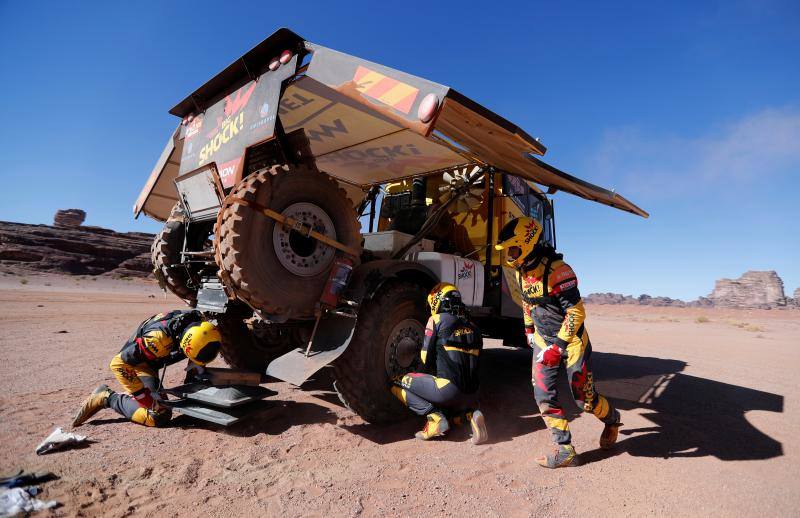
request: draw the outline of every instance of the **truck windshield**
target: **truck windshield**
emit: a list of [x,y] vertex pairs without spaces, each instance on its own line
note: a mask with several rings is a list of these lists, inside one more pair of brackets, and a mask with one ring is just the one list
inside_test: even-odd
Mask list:
[[555,238],[553,230],[552,212],[549,205],[543,197],[539,197],[521,178],[507,174],[503,174],[503,193],[507,195],[522,212],[522,213],[538,220],[543,225],[543,234],[542,239],[552,246],[555,246]]

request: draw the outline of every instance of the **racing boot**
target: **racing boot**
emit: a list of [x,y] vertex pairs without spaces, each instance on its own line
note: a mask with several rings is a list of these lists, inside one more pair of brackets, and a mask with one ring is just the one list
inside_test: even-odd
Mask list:
[[72,427],[76,427],[80,426],[102,409],[108,407],[108,398],[113,392],[107,385],[103,384],[96,388],[88,398],[84,402],[72,421]]
[[415,438],[422,440],[429,440],[435,437],[442,436],[449,430],[449,425],[447,420],[443,413],[437,411],[431,413],[426,416],[427,421],[423,429],[415,434]]
[[472,435],[471,440],[473,444],[477,445],[485,443],[488,439],[488,434],[484,416],[480,410],[476,410],[467,414],[472,431]]
[[551,454],[542,456],[535,459],[538,464],[543,467],[550,468],[572,467],[580,464],[574,447],[570,444],[562,444],[557,446]]
[[618,437],[618,429],[624,424],[620,422],[620,415],[618,411],[614,409],[615,415],[614,421],[610,424],[605,424],[604,428],[599,441],[600,449],[607,450],[612,448],[616,442]]

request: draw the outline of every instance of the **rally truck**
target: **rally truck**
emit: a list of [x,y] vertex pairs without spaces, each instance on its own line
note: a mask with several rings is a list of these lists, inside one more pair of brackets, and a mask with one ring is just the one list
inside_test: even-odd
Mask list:
[[346,405],[368,422],[387,422],[402,416],[405,410],[386,389],[391,378],[416,369],[427,315],[425,295],[439,281],[455,283],[484,334],[514,346],[524,344],[518,283],[499,252],[492,247],[500,228],[510,219],[525,214],[543,223],[545,240],[556,246],[552,194],[562,191],[647,218],[647,213],[619,194],[578,179],[540,160],[546,146],[513,124],[450,87],[312,43],[286,28],[277,31],[175,105],[169,112],[180,119],[133,208],[136,216],[143,214],[165,223],[151,247],[154,272],[162,286],[218,322],[223,334],[222,357],[235,368],[255,370],[299,386],[325,365],[332,365],[335,388]]

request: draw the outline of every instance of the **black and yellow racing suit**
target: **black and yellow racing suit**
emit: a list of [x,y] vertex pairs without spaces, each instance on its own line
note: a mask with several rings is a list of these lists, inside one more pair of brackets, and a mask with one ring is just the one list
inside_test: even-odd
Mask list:
[[533,361],[533,376],[534,394],[542,416],[557,444],[571,444],[571,436],[567,420],[557,398],[556,380],[560,367],[565,367],[575,401],[584,411],[590,411],[603,422],[610,424],[618,422],[619,415],[606,398],[595,392],[590,362],[591,345],[585,325],[585,308],[579,292],[577,278],[571,267],[562,260],[563,255],[550,251],[524,265],[516,274],[522,293],[525,330],[529,342],[534,350]]
[[166,396],[159,392],[158,369],[186,358],[179,346],[180,338],[188,327],[202,321],[202,315],[196,311],[177,311],[159,313],[141,323],[116,356],[111,360],[110,368],[119,382],[129,394],[112,393],[107,404],[118,413],[137,423],[149,426],[163,426],[171,417],[171,411],[159,403]]
[[467,317],[448,313],[441,313],[431,316],[426,326],[425,337],[421,351],[421,359],[428,373],[409,373],[402,377],[392,391],[402,402],[418,415],[426,415],[439,410],[446,410],[459,413],[465,413],[476,408],[479,383],[479,359],[483,344],[479,330]]

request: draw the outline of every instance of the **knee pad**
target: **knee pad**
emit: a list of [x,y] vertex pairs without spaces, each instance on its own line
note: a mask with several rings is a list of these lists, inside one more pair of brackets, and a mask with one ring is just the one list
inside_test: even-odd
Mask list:
[[171,420],[172,414],[171,410],[167,409],[162,411],[156,412],[143,408],[139,408],[135,412],[131,419],[132,422],[150,427],[163,427]]

